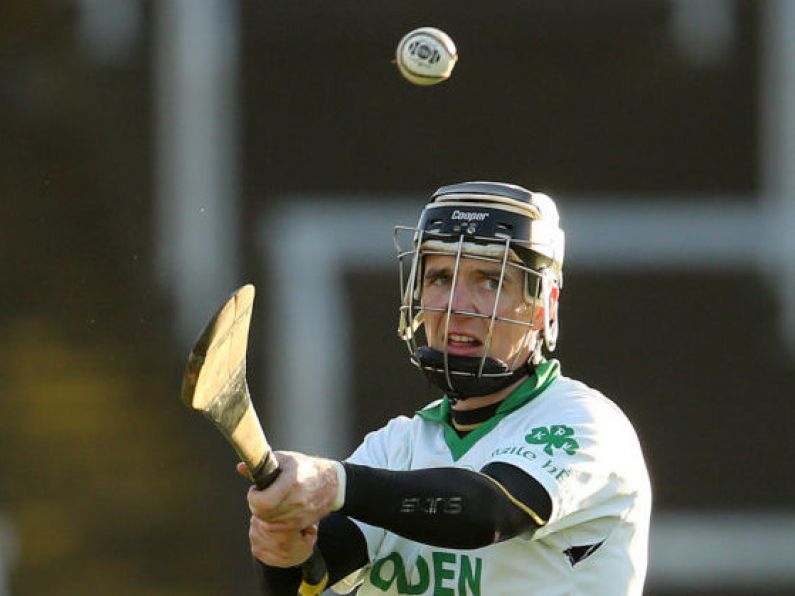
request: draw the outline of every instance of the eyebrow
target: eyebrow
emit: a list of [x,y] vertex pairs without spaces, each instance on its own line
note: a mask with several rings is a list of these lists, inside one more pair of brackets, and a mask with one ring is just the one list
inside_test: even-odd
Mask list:
[[427,267],[423,274],[423,279],[428,279],[437,276],[441,274],[449,274],[452,269],[450,266],[438,266],[434,267]]
[[[441,265],[443,266],[427,267],[423,275],[423,279],[430,279],[441,274],[451,274],[452,270],[452,266],[446,265]],[[483,277],[488,277],[499,278],[501,274],[502,269],[499,265],[494,267],[484,268],[477,268],[473,272]],[[506,269],[504,279],[507,280],[511,278],[510,269]]]
[[[481,275],[491,277],[499,277],[502,271],[501,267],[495,267],[493,268],[479,268],[475,269],[475,272]],[[506,272],[506,278],[507,276],[507,270]]]

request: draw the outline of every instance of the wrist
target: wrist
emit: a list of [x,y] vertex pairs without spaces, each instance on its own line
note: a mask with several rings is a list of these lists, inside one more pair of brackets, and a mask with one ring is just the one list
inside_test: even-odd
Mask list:
[[347,481],[347,477],[345,468],[341,462],[335,460],[333,462],[337,480],[336,487],[336,494],[332,506],[332,511],[339,511],[344,506]]

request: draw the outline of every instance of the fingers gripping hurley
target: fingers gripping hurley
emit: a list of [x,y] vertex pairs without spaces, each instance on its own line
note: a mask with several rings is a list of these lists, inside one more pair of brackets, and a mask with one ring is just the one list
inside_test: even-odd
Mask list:
[[189,358],[182,388],[182,400],[189,406],[199,411],[212,422],[228,440],[248,467],[255,482],[260,489],[267,486],[278,476],[278,466],[265,437],[251,401],[246,379],[246,359],[248,335],[255,293],[253,285],[246,285],[237,290],[212,318],[195,344]]
[[[252,314],[255,291],[253,285],[245,285],[237,290],[211,319],[196,342],[190,354],[182,386],[181,396],[186,405],[201,412],[213,423],[228,440],[249,469],[255,483],[260,490],[270,485],[279,474],[278,464],[266,439],[250,398],[246,377],[246,358],[249,328]],[[303,579],[298,594],[302,596],[313,596],[322,592],[328,581],[325,563],[316,546],[312,555],[302,566]]]

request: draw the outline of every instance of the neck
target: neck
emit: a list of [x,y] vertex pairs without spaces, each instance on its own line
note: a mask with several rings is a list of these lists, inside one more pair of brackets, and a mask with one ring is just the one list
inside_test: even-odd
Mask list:
[[458,400],[450,406],[453,411],[469,411],[495,404],[503,401],[523,382],[527,379],[527,374],[514,383],[504,388],[499,391],[489,395],[473,397],[462,400]]

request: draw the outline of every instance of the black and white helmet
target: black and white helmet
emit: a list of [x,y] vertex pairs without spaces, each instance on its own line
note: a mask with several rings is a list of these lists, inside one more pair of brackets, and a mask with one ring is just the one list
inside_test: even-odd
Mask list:
[[[452,398],[457,399],[491,394],[511,384],[526,374],[528,368],[542,359],[542,345],[549,351],[554,350],[558,334],[558,322],[551,294],[554,288],[561,288],[565,241],[555,202],[548,196],[516,185],[496,182],[467,182],[440,187],[424,208],[416,227],[395,226],[395,240],[400,266],[401,300],[398,334],[406,343],[413,363]],[[433,308],[422,304],[422,270],[425,257],[431,255],[447,255],[455,257],[454,280],[464,257],[500,264],[500,282],[493,313],[462,312],[452,309],[453,293],[446,308]],[[452,315],[489,319],[488,337],[482,357],[457,356],[429,347],[423,330],[424,314],[429,311],[446,312],[448,325]],[[525,326],[533,346],[530,360],[511,370],[509,364],[486,355],[496,321]],[[535,309],[544,308],[543,328],[534,324],[497,316],[497,305],[505,272],[511,266],[524,273],[524,299]],[[401,248],[406,236],[410,236],[410,246]]]

